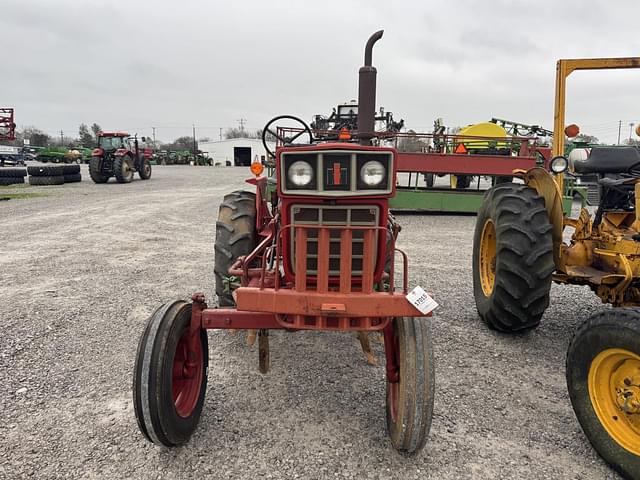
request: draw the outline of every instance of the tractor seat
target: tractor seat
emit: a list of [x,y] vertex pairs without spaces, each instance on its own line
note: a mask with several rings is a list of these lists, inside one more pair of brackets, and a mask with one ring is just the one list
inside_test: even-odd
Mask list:
[[595,173],[602,174],[637,173],[632,170],[637,170],[640,174],[640,151],[637,147],[593,147],[589,156],[586,161],[575,162],[574,167],[576,173],[583,174]]

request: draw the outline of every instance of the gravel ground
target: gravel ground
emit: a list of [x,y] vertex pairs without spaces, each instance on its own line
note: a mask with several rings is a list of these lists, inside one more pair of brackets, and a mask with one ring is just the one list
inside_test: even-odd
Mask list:
[[[599,307],[599,302],[586,288],[553,286],[551,305],[537,331],[509,337],[488,330],[477,317],[472,294],[471,251],[474,216],[403,216],[400,246],[409,252],[411,285],[419,284],[431,291],[441,306],[433,320],[437,363],[435,414],[428,446],[415,458],[402,458],[388,445],[385,429],[383,366],[368,366],[354,335],[274,332],[270,335],[272,371],[264,377],[257,371],[257,350],[246,348],[241,335],[210,331],[210,374],[205,406],[198,430],[187,447],[167,451],[147,443],[138,431],[132,407],[131,383],[136,345],[147,316],[161,303],[202,289],[212,299],[214,223],[218,205],[226,191],[242,187],[247,169],[175,167],[156,167],[151,181],[126,184],[93,185],[84,166],[84,182],[56,187],[25,187],[19,191],[47,192],[47,197],[0,202],[0,321],[4,332],[0,339],[0,478],[193,478],[252,478],[463,479],[470,478],[585,479],[618,478],[591,449],[571,410],[564,379],[564,352],[577,325]],[[382,346],[374,342],[377,355],[382,361]]]

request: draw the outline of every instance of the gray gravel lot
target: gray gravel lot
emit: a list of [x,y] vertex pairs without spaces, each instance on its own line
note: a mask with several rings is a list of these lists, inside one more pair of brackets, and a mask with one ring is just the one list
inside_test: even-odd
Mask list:
[[[472,295],[471,252],[474,216],[399,216],[403,227],[399,246],[409,253],[411,285],[419,284],[431,291],[441,306],[433,320],[437,363],[435,415],[428,446],[415,458],[400,457],[388,444],[385,429],[383,366],[368,366],[354,335],[274,332],[270,335],[272,371],[264,377],[257,370],[257,348],[247,349],[241,335],[210,331],[210,374],[205,406],[199,428],[188,446],[170,451],[150,445],[138,431],[132,407],[131,383],[136,345],[147,316],[162,302],[203,290],[213,300],[213,238],[218,205],[225,192],[242,187],[249,169],[176,167],[155,167],[151,181],[126,184],[93,185],[83,165],[84,182],[56,187],[27,187],[19,191],[47,192],[48,197],[0,202],[0,478],[252,478],[463,479],[470,478],[589,479],[618,478],[596,455],[581,431],[571,409],[564,381],[564,353],[576,325],[601,306],[586,288],[553,286],[552,303],[537,331],[510,337],[487,330],[477,316]],[[373,343],[381,363],[383,346]]]

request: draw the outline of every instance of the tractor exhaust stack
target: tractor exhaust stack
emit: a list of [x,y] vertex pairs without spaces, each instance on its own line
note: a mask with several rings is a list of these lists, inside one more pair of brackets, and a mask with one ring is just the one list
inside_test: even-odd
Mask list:
[[358,122],[358,136],[361,145],[369,145],[375,133],[375,112],[376,90],[376,80],[377,72],[376,68],[372,66],[372,52],[374,44],[383,36],[383,29],[373,34],[367,42],[365,49],[364,65],[359,70]]

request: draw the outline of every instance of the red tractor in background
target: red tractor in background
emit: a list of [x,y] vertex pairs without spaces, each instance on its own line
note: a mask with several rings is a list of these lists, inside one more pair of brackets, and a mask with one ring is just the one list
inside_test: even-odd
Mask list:
[[[247,181],[256,191],[235,191],[224,196],[216,223],[215,268],[217,307],[208,307],[203,293],[193,293],[190,303],[179,299],[164,304],[150,316],[140,339],[134,370],[133,392],[135,413],[141,433],[151,442],[168,448],[186,443],[195,430],[204,404],[209,364],[207,329],[248,329],[248,340],[257,334],[259,368],[263,374],[269,370],[269,330],[293,331],[308,330],[356,333],[364,347],[368,333],[376,332],[384,338],[386,385],[386,423],[392,446],[405,454],[415,454],[424,447],[431,425],[434,397],[434,360],[430,320],[426,318],[437,305],[419,286],[408,292],[408,256],[395,246],[400,227],[389,211],[389,199],[395,195],[398,154],[394,148],[374,146],[379,142],[375,127],[376,70],[372,65],[372,48],[383,32],[379,31],[368,40],[365,51],[365,64],[360,71],[357,133],[343,129],[329,141],[318,141],[303,121],[290,116],[276,117],[263,129],[278,140],[274,161],[276,188],[270,192],[262,163],[253,163],[250,168],[255,177]],[[280,127],[284,119],[297,120],[298,128],[287,129]],[[396,256],[402,260],[402,268],[395,269]],[[305,139],[305,145],[293,143]]]
[[14,108],[0,108],[0,140],[5,141],[5,140],[12,141],[15,139],[15,131],[16,125],[14,119]]
[[[137,136],[132,136],[124,132],[101,132],[98,136],[98,147],[92,151],[92,155],[89,166],[89,172],[92,179],[95,183],[106,183],[113,175],[119,183],[129,183],[133,180],[134,172],[138,172],[141,179],[146,180],[150,178],[152,171],[150,161],[152,154],[152,148],[141,148]],[[141,141],[145,144],[146,138],[141,136]]]

